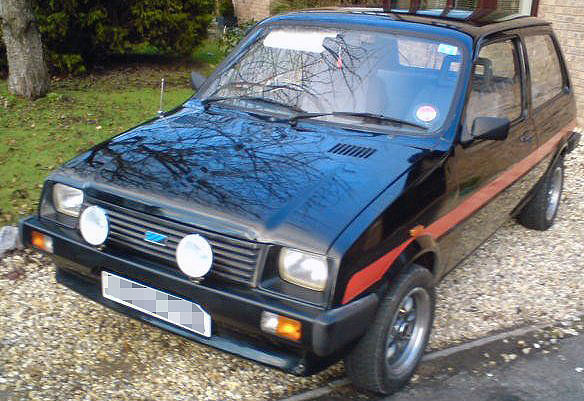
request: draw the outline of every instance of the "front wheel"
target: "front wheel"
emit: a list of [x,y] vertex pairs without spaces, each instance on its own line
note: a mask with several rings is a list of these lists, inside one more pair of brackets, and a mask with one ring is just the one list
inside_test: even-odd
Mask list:
[[433,276],[428,270],[420,266],[414,265],[399,276],[389,289],[380,306],[374,321],[364,336],[345,359],[345,366],[348,374],[356,387],[384,394],[390,394],[400,389],[411,378],[422,356],[430,335],[434,315],[435,295],[433,287]]

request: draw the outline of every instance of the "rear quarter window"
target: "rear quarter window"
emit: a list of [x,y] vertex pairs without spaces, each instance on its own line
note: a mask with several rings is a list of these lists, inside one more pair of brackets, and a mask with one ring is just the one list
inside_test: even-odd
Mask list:
[[557,49],[550,35],[546,34],[544,35],[533,35],[525,37],[525,45],[527,50],[531,79],[531,85],[532,103],[534,108],[538,107],[562,92],[564,85],[564,79]]

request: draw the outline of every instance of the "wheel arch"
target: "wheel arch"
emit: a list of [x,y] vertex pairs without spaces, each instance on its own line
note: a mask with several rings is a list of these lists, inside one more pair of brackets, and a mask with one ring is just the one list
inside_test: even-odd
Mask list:
[[410,243],[390,265],[382,278],[378,283],[374,291],[379,297],[383,297],[389,287],[397,278],[401,274],[406,271],[414,265],[418,265],[428,270],[434,277],[435,284],[442,275],[442,267],[440,254],[438,246],[435,240],[429,235],[423,235],[423,236],[412,238]]
[[436,279],[441,275],[441,259],[438,246],[434,238],[430,235],[426,234],[414,238],[394,263],[398,266],[391,266],[388,271],[389,274],[393,269],[393,274],[384,276],[384,280],[390,282],[396,276],[413,265],[419,265],[429,270]]
[[569,152],[569,145],[568,141],[565,141],[565,142],[561,144],[558,150],[554,156],[551,163],[550,164],[550,168],[560,159],[566,156]]

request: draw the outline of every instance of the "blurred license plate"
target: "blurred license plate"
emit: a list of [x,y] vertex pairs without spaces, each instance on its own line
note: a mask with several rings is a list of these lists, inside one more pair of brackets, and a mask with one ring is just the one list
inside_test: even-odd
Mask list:
[[108,272],[102,271],[102,292],[104,297],[111,300],[173,324],[188,330],[207,337],[211,337],[211,320],[210,315],[197,304],[145,285],[116,275]]

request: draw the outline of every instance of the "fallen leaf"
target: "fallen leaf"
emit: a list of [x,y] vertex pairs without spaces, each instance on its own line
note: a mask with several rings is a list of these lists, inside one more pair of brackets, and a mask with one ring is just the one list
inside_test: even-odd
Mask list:
[[7,273],[3,275],[3,278],[6,279],[15,281],[20,279],[24,277],[26,272],[25,271],[25,270],[20,267],[18,267]]

